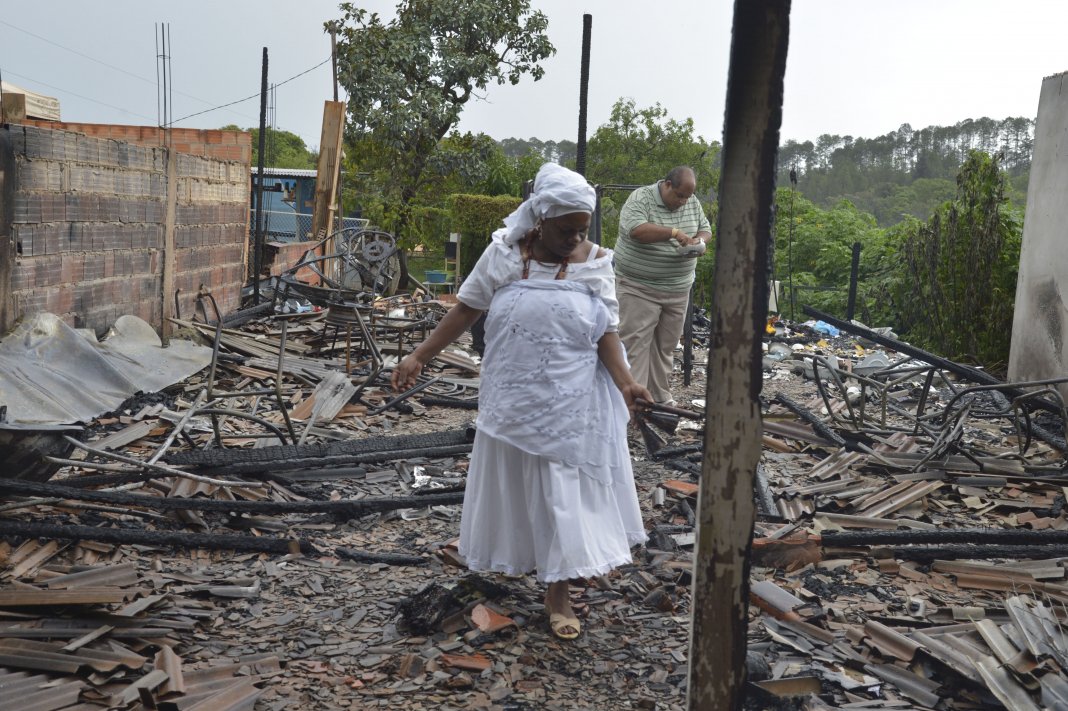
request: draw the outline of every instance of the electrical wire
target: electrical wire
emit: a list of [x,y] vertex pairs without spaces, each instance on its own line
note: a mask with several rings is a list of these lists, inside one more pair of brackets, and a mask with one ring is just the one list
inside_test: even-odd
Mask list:
[[35,83],[80,99],[101,105],[118,111],[145,119],[153,122],[153,118],[124,108],[103,102],[87,97],[57,86],[8,70],[5,70],[7,74],[13,76]]
[[[176,123],[197,116],[247,101],[260,96],[260,91],[256,93],[238,100],[225,104],[188,115],[172,121],[168,126],[172,126]],[[275,85],[275,87],[281,86],[314,70],[331,61],[330,56],[322,62],[283,81]]]
[[[26,34],[34,38],[131,77],[153,85],[158,84],[158,80],[156,81],[133,73],[56,42],[0,19],[0,24]],[[259,96],[258,92],[251,96],[191,114],[170,122],[165,126],[172,126],[177,122],[203,114],[235,105]],[[64,92],[73,96],[151,120],[149,117],[114,106],[41,82],[36,82],[45,86]],[[275,87],[283,85],[312,71],[331,61],[331,56],[322,62],[275,85]],[[180,95],[190,98],[205,104],[211,104],[211,102],[183,92],[177,91]],[[31,81],[38,81],[27,77],[10,72],[15,75]]]
[[[6,26],[30,36],[36,39],[118,72],[130,77],[154,86],[158,85],[158,78],[154,80],[144,77],[98,59],[79,51],[48,39],[4,20],[0,19],[0,25]],[[212,102],[184,92],[178,91],[179,94],[209,106]]]

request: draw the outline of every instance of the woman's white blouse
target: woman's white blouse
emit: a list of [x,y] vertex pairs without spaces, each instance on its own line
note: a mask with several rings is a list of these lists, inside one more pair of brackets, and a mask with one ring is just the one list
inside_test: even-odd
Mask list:
[[[464,280],[457,294],[457,298],[466,305],[479,310],[488,310],[495,291],[522,277],[522,259],[518,245],[509,245],[503,242],[504,229],[494,233],[491,241],[471,272]],[[604,256],[595,256],[599,248],[595,244],[591,246],[590,260],[568,264],[564,279],[584,282],[604,303],[609,313],[607,331],[614,332],[618,330],[619,310],[616,292],[611,250],[603,248]],[[529,279],[554,279],[559,269],[557,264],[546,265],[531,259],[529,269]]]

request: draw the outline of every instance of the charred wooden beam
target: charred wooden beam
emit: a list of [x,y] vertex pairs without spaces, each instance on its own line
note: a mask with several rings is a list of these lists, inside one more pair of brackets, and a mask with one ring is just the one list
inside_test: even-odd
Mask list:
[[126,506],[136,506],[153,510],[193,510],[266,515],[293,513],[326,513],[338,517],[355,518],[373,513],[398,509],[462,503],[464,493],[458,492],[401,497],[377,497],[351,500],[278,502],[272,501],[236,501],[200,498],[160,497],[118,492],[108,492],[69,487],[63,485],[0,479],[0,491],[27,496],[44,496],[77,501],[88,501]]
[[339,547],[334,550],[341,558],[363,563],[381,563],[400,566],[421,566],[427,564],[427,560],[422,557],[402,554],[362,551],[350,548]]
[[123,545],[145,545],[186,549],[204,549],[270,553],[283,555],[294,553],[313,555],[319,553],[309,541],[259,536],[200,534],[130,529],[100,528],[89,526],[43,524],[16,521],[0,520],[0,536],[98,542]]

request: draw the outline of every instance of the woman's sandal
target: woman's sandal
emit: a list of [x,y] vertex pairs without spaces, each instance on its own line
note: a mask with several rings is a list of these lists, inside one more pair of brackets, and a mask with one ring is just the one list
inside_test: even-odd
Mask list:
[[[564,640],[572,640],[577,638],[581,632],[581,626],[579,620],[575,617],[567,615],[563,613],[553,612],[548,599],[548,595],[543,602],[545,611],[549,614],[549,625],[552,632],[557,638]],[[574,632],[562,632],[562,630],[570,627]]]
[[[581,632],[581,626],[578,619],[561,613],[550,613],[549,620],[550,627],[554,635],[558,638],[564,640],[572,640],[577,638]],[[570,627],[574,632],[562,632],[562,630]]]

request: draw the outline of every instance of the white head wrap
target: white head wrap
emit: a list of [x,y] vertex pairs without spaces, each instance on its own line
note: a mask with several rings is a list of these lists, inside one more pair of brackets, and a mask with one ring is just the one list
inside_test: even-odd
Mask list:
[[533,191],[529,198],[504,220],[505,228],[504,240],[506,244],[513,245],[526,234],[540,219],[557,217],[562,215],[580,212],[592,213],[596,206],[596,191],[589,184],[584,176],[555,163],[544,163],[535,177]]

